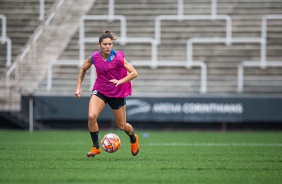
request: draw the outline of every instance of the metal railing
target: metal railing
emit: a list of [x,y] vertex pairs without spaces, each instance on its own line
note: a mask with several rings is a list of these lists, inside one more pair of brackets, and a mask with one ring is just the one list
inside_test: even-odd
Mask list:
[[[227,38],[221,38],[217,37],[211,38],[202,38],[194,37],[187,40],[187,66],[191,66],[189,65],[193,64],[193,43],[227,43],[225,42],[236,43],[260,43],[262,48],[265,48],[265,40],[259,37],[260,38],[252,37],[237,37],[229,38],[229,39],[227,42]],[[265,57],[265,52],[261,51],[263,50],[261,49],[260,55],[261,53],[261,58]]]
[[[180,17],[184,15],[184,1],[182,0],[178,0],[178,16]],[[217,14],[217,0],[211,0],[211,14],[212,16],[216,16]]]
[[265,43],[261,38],[238,38],[234,37],[231,39],[232,38],[200,38],[194,37],[187,40],[187,44],[186,49],[187,49],[186,56],[187,56],[186,63],[186,68],[190,68],[193,66],[200,66],[201,68],[201,85],[200,92],[202,93],[206,93],[207,91],[207,70],[206,63],[202,61],[194,61],[193,58],[193,43],[227,43],[225,42],[232,43],[248,43],[246,42],[253,43],[259,43],[262,45],[266,44]]
[[231,17],[227,15],[217,15],[217,0],[212,0],[211,3],[211,15],[184,15],[184,4],[183,0],[178,0],[178,14],[176,15],[160,15],[155,18],[155,40],[156,38],[158,44],[160,44],[161,38],[161,21],[166,20],[175,20],[179,21],[188,20],[226,20],[226,32],[227,44],[228,44],[230,39],[232,36],[232,24]]
[[1,44],[4,45],[5,43],[7,44],[6,53],[6,62],[5,66],[7,67],[11,65],[11,61],[12,49],[12,42],[10,38],[8,37],[7,36],[7,20],[5,15],[1,14],[0,13],[0,17],[2,24],[2,31],[0,39],[1,40]]
[[45,11],[45,0],[39,0],[39,16],[38,20],[42,21],[43,19],[44,21]]
[[53,67],[54,65],[65,66],[63,65],[68,66],[77,66],[78,64],[77,65],[77,60],[58,60],[51,62],[48,67],[47,78],[47,83],[46,90],[48,90],[48,91],[52,89],[52,85],[53,81],[52,83],[53,73]]
[[[2,21],[2,32],[0,40],[1,40],[1,44],[3,44],[7,43],[7,60],[5,66],[7,66],[7,67],[11,65],[12,46],[12,42],[10,38],[8,36],[7,38],[7,33],[6,16],[2,14],[0,14],[0,18]],[[39,0],[39,16],[38,20],[42,21],[43,19],[44,21],[45,13],[45,0]],[[61,6],[63,4],[64,0],[60,0],[60,3],[59,1],[58,6]],[[49,18],[49,22],[51,21]],[[41,30],[39,32],[43,33],[41,31]]]
[[19,83],[20,74],[19,67],[18,67],[20,62],[22,62],[26,56],[30,56],[28,58],[28,65],[30,59],[32,63],[33,61],[33,60],[36,56],[37,42],[38,40],[41,36],[44,31],[44,30],[50,23],[56,13],[61,7],[64,2],[64,0],[59,0],[55,8],[51,13],[43,24],[39,26],[39,27],[31,40],[28,42],[20,56],[19,56],[6,73],[6,94],[8,95],[10,91],[11,83],[10,79],[13,72],[15,72],[14,77],[14,79],[15,85]]
[[[243,61],[238,65],[238,69],[237,78],[238,76],[237,92],[241,93],[242,91],[243,93],[244,79],[244,67],[254,68],[255,67],[261,67],[261,61]],[[264,66],[265,68],[263,68],[264,70],[267,67],[282,67],[282,61],[267,61]]]
[[[83,63],[85,55],[85,42],[89,41],[90,43],[92,39],[96,39],[94,38],[90,38],[86,39],[85,36],[85,21],[88,20],[107,20],[110,22],[112,22],[114,20],[120,20],[121,24],[121,31],[120,29],[121,35],[121,40],[124,40],[126,37],[126,20],[125,16],[120,16],[114,15],[114,8],[115,0],[111,0],[107,1],[109,2],[108,16],[92,15],[85,15],[80,18],[79,39],[79,65],[80,67]],[[99,39],[95,40],[96,41]]]
[[[85,43],[99,42],[97,37],[85,37],[85,20],[106,20],[110,21],[117,20],[121,20],[120,29],[121,34],[120,39],[117,43],[124,44],[131,42],[132,43],[151,43],[152,47],[151,60],[132,60],[131,63],[138,66],[149,66],[152,68],[156,68],[159,66],[183,66],[189,69],[194,66],[201,67],[201,84],[200,93],[207,93],[207,67],[204,61],[193,61],[193,43],[224,43],[229,46],[232,43],[258,43],[261,45],[260,50],[260,59],[259,64],[249,64],[248,61],[244,61],[239,67],[240,72],[238,72],[238,91],[242,91],[243,80],[242,71],[244,66],[252,67],[257,66],[264,68],[267,66],[280,66],[279,61],[272,61],[267,64],[266,61],[266,41],[267,23],[267,19],[280,19],[282,15],[269,15],[263,16],[262,20],[261,37],[232,37],[232,20],[230,16],[226,15],[217,15],[217,0],[211,0],[211,15],[184,15],[184,4],[183,0],[178,0],[178,15],[160,15],[155,18],[155,27],[154,38],[130,38],[126,36],[126,19],[124,16],[114,15],[114,0],[109,0],[109,15],[107,16],[92,15],[82,16],[80,20],[80,35],[79,39],[80,49],[79,66],[81,66],[85,56]],[[222,38],[217,37],[215,38],[201,38],[193,37],[187,40],[186,45],[186,61],[172,61],[170,62],[158,60],[158,51],[157,47],[161,42],[161,20],[179,20],[177,21],[186,20],[226,20],[226,36]],[[49,85],[48,89],[52,89],[52,85]]]
[[[120,40],[121,43],[122,41],[123,45],[126,38],[126,20],[125,16],[117,15],[102,16],[98,15],[85,15],[80,18],[79,38],[79,44],[80,48],[79,49],[80,51],[79,64],[82,65],[84,60],[85,54],[85,44],[86,40],[91,43],[94,38],[85,38],[85,20],[107,20],[110,22],[114,20],[120,20],[120,35],[121,33]],[[98,42],[98,39],[96,39],[95,42]]]
[[261,57],[260,61],[243,61],[238,65],[238,69],[237,76],[238,77],[237,82],[237,92],[241,93],[242,91],[243,93],[244,79],[244,67],[259,67],[262,69],[264,69],[268,67],[282,67],[282,61],[267,61],[266,58],[267,52],[266,54],[267,36],[267,20],[271,19],[273,20],[282,19],[282,15],[266,15],[262,17],[261,30],[261,38],[264,43],[261,48]]
[[7,20],[5,15],[1,14],[0,13],[0,18],[2,22],[2,27],[1,40],[1,44],[4,44],[5,42],[6,36],[7,38],[7,32],[6,34],[7,30],[6,32],[7,28],[7,21],[5,20]]
[[155,18],[155,40],[156,38],[158,45],[161,41],[161,21],[164,20],[176,20],[180,21],[185,20],[226,20],[226,40],[227,44],[229,43],[232,36],[232,22],[230,16],[224,15],[180,15],[182,16],[176,15],[160,15]]
[[[162,15],[155,17],[155,38],[151,38],[147,37],[143,38],[133,38],[127,37],[126,24],[126,17],[121,15],[114,15],[114,0],[109,0],[109,16],[93,15],[88,15],[82,16],[80,20],[79,41],[79,66],[83,65],[85,54],[85,43],[89,43],[98,42],[98,37],[85,37],[85,20],[106,20],[110,22],[114,20],[120,20],[120,39],[116,42],[121,44],[132,43],[151,43],[151,61],[132,60],[131,63],[135,65],[139,65],[143,66],[147,65],[152,68],[156,68],[159,66],[184,66],[189,69],[194,66],[201,67],[201,84],[200,93],[207,93],[207,68],[205,63],[201,61],[188,62],[188,60],[185,62],[174,62],[169,64],[158,60],[158,51],[157,47],[160,42],[161,28],[161,20],[226,20],[226,44],[229,44],[232,36],[232,25],[231,18],[226,15],[216,15],[217,0],[211,0],[211,15],[195,16],[185,16],[183,10],[184,4],[183,0],[178,0],[178,15],[170,15],[166,16]],[[52,87],[52,67],[57,62],[54,62],[48,69],[47,89],[50,90]],[[94,79],[93,70],[91,70],[91,82],[90,87]],[[62,62],[58,61],[58,65]],[[65,61],[68,63],[73,61]]]
[[[38,20],[43,21],[45,17],[45,0],[39,0],[39,16]],[[60,0],[58,3],[56,8],[61,7],[61,6],[64,2],[64,0]]]

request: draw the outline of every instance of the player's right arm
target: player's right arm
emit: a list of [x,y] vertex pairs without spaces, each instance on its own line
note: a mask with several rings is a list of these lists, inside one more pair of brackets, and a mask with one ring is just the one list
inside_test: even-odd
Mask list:
[[87,70],[89,69],[92,64],[90,57],[84,61],[84,63],[80,69],[78,74],[77,83],[75,94],[76,97],[79,98],[80,98],[81,94],[81,85],[84,78]]

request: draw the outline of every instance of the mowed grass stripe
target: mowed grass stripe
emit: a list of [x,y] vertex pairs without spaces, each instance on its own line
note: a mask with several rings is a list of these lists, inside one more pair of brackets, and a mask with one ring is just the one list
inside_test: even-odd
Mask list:
[[[282,144],[276,143],[146,143],[144,144],[140,143],[140,147],[143,146],[153,147],[157,146],[164,147],[188,147],[282,147]],[[78,144],[78,143],[66,143],[46,142],[24,142],[20,144],[23,145],[72,145],[74,146]],[[1,142],[0,145],[7,145],[16,144],[16,142]],[[89,145],[89,143],[79,143],[81,145]]]
[[177,146],[184,146],[191,147],[195,146],[196,147],[229,147],[260,147],[282,147],[282,144],[264,143],[149,143],[147,144],[142,144],[142,146]]

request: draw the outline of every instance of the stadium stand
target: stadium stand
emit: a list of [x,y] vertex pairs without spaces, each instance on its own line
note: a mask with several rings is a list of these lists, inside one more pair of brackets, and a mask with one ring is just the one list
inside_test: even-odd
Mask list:
[[[2,0],[0,3],[0,13],[6,17],[6,23],[7,31],[6,35],[13,41],[13,49],[12,53],[13,59],[20,52],[22,48],[27,42],[34,31],[40,23],[39,16],[40,11],[39,10],[39,0],[34,0],[22,1],[14,0],[8,1]],[[6,57],[2,57],[6,55],[5,49],[6,45],[1,45],[1,53],[1,58],[0,62],[3,67],[6,65]],[[45,11],[47,14],[49,10],[54,1],[55,0],[45,0]],[[4,71],[1,72],[1,78],[3,73]]]
[[[68,43],[68,39],[72,36],[72,30],[77,30],[77,25],[72,23],[78,21],[77,19],[87,11],[89,5],[91,8],[92,0],[80,2],[74,1],[54,0],[45,1],[45,9],[46,14],[43,21],[38,20],[40,15],[39,10],[39,1],[30,1],[23,3],[20,1],[4,1],[2,2],[3,13],[7,13],[7,22],[12,22],[7,24],[7,35],[9,35],[13,41],[13,64],[9,67],[7,67],[4,74],[1,74],[1,91],[6,95],[1,97],[2,105],[1,107],[5,109],[12,104],[12,108],[19,109],[20,94],[31,94],[36,89],[38,84],[47,72],[48,62],[57,58],[64,48],[63,45]],[[80,9],[69,8],[72,6],[79,6]],[[24,5],[22,6],[17,6],[14,8],[12,7],[16,5]],[[27,38],[24,40],[19,38],[19,37]],[[20,12],[17,16],[15,12]],[[21,11],[22,7],[26,10]],[[65,22],[62,26],[61,22]],[[9,9],[13,9],[10,12]]]
[[[120,38],[115,45],[115,49],[124,51],[127,60],[136,66],[140,76],[133,83],[135,96],[184,96],[204,94],[229,95],[238,95],[238,67],[244,61],[261,61],[261,53],[262,43],[266,43],[266,61],[282,61],[281,45],[282,41],[282,19],[271,19],[267,21],[267,35],[266,42],[261,41],[262,18],[266,15],[280,14],[282,9],[282,1],[278,0],[246,0],[242,1],[234,0],[227,1],[221,0],[181,0],[177,1],[167,0],[140,0],[132,1],[128,0],[68,1],[70,4],[63,10],[56,10],[57,1],[46,1],[46,17],[45,22],[38,21],[38,1],[30,0],[24,2],[17,0],[10,1],[0,0],[0,14],[7,15],[7,34],[12,40],[13,45],[12,58],[13,63],[24,55],[25,62],[17,67],[20,72],[20,76],[15,76],[15,70],[11,75],[10,85],[8,87],[9,94],[57,95],[73,95],[75,88],[77,75],[80,63],[94,51],[98,49],[97,38],[104,29],[112,29]],[[282,94],[282,67],[260,67],[244,68],[244,88],[240,93],[249,94]],[[193,42],[193,58],[188,53],[189,40],[197,38],[224,39],[228,34],[228,20],[230,19],[232,42],[219,41],[203,42]],[[48,17],[53,12],[57,13],[46,29],[38,39],[37,46],[24,50],[29,43],[33,41],[40,26],[48,21]],[[81,43],[80,30],[81,17],[86,15],[91,16],[103,16],[108,17],[98,20],[84,20],[84,48],[81,56]],[[82,90],[86,93],[90,88],[94,79],[87,75],[84,81]],[[122,32],[120,20],[110,20],[116,16],[123,16],[126,21],[126,31]],[[1,73],[1,92],[6,93],[7,83],[4,78],[7,73]],[[1,44],[1,66],[4,66],[4,62],[6,46]],[[156,25],[161,16],[168,17],[160,21],[160,34],[155,35],[158,29]],[[199,61],[198,65],[187,65],[190,56],[191,61]],[[260,40],[253,42],[235,40],[250,39]],[[0,103],[8,103],[3,98]],[[75,11],[73,7],[81,7]],[[158,42],[153,42],[159,36]],[[203,83],[204,78],[208,81]],[[206,71],[206,76],[202,74]],[[28,68],[26,63],[30,64]]]
[[[5,92],[6,85],[5,78],[6,72],[11,65],[11,61],[14,61],[17,55],[22,52],[23,48],[26,44],[35,30],[41,22],[39,18],[40,11],[39,10],[40,5],[38,0],[29,0],[25,1],[15,0],[0,0],[0,14],[6,18],[5,22],[6,31],[5,36],[7,37],[7,41],[11,41],[11,53],[9,53],[9,42],[5,42],[0,44],[0,77],[1,83],[0,88],[2,95],[1,100],[1,106],[6,103],[7,96],[4,96]],[[49,11],[55,0],[45,0],[45,17]],[[1,29],[1,35],[3,35],[3,29]],[[0,25],[3,26],[3,20]],[[20,97],[12,97],[18,99]],[[19,93],[18,91],[15,93]]]
[[[171,20],[162,20],[160,43],[157,47],[157,59],[166,63],[158,62],[159,66],[150,70],[151,52],[151,43],[128,43],[124,45],[116,43],[115,49],[125,51],[126,58],[136,66],[140,74],[138,79],[133,82],[135,94],[144,96],[159,95],[177,95],[184,96],[200,93],[201,85],[201,72],[199,67],[185,68],[187,53],[186,39],[197,37],[216,37],[223,38],[226,34],[226,20]],[[282,3],[278,1],[234,1],[230,2],[222,1],[217,1],[216,12],[212,8],[211,1],[184,1],[183,11],[181,11],[175,1],[141,1],[133,2],[124,0],[114,2],[114,15],[123,15],[126,19],[126,35],[130,38],[155,38],[155,26],[156,18],[162,15],[176,17],[182,12],[185,16],[201,16],[224,15],[230,17],[232,21],[232,37],[261,40],[261,24],[263,15],[280,13]],[[223,43],[193,43],[193,61],[203,61],[207,67],[207,80],[206,93],[213,94],[236,94],[238,81],[237,74],[237,67],[243,60],[254,61],[260,60],[261,42],[257,41],[253,43],[235,41],[230,46]],[[277,94],[281,93],[281,67],[268,67],[263,69],[255,67],[245,69],[244,93],[262,94],[267,93]],[[52,89],[48,88],[48,94],[63,94],[72,95],[76,80],[78,68],[76,64],[67,66],[58,64],[52,67]],[[121,36],[120,20],[109,21],[103,20],[86,20],[85,25],[85,37],[95,41],[85,43],[84,59],[94,50],[98,49],[96,38],[104,28],[109,28]],[[267,60],[281,61],[279,49],[281,42],[281,20],[270,20],[268,24],[267,51]],[[60,57],[61,62],[68,60],[75,63],[80,57],[79,32],[78,30],[70,42],[67,48]],[[109,15],[109,5],[103,1],[97,1],[87,15]],[[48,79],[45,79],[37,90],[38,93],[45,93]],[[84,91],[88,91],[92,83],[89,77],[84,82]]]

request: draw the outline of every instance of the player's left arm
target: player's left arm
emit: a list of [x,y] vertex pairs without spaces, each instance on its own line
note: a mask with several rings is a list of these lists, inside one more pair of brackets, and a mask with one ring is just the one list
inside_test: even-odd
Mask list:
[[116,84],[116,86],[120,85],[120,84],[128,82],[132,80],[138,76],[138,73],[136,69],[129,63],[128,62],[125,58],[124,61],[124,66],[128,72],[128,75],[125,77],[119,80],[115,79],[111,79],[110,82],[114,82],[112,83]]

